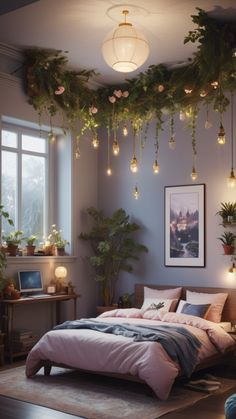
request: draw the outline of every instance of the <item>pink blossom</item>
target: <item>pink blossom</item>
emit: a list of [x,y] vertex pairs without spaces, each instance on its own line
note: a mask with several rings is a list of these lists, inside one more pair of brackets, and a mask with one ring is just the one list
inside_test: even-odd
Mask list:
[[129,96],[129,92],[127,91],[128,90],[124,91],[122,95],[123,95],[123,97],[127,98]]
[[122,94],[122,91],[120,90],[114,90],[113,94],[118,98],[121,98]]
[[109,96],[109,100],[111,103],[115,103],[116,102],[116,98],[113,96]]
[[99,111],[98,110],[95,106],[91,106],[89,109],[89,113],[91,114],[95,114]]
[[63,86],[58,86],[54,93],[56,94],[54,95],[60,95],[64,93],[65,89]]

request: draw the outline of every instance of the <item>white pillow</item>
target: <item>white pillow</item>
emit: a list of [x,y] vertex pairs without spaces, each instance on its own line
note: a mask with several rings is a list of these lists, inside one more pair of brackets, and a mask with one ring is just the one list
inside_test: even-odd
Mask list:
[[211,304],[211,306],[207,314],[206,319],[216,323],[218,323],[221,321],[221,317],[224,305],[228,295],[227,293],[215,293],[211,294],[207,293],[200,293],[187,290],[186,293],[186,300],[188,303],[197,304]]
[[182,289],[182,287],[175,288],[169,289],[162,289],[164,290],[150,288],[148,287],[144,287],[144,304],[146,299],[148,298],[155,299],[172,299],[172,304],[169,310],[170,311],[175,311],[178,301],[181,295]]
[[159,309],[154,306],[156,305],[163,304],[159,307],[165,309],[165,311],[170,311],[170,309],[172,306],[172,304],[176,305],[178,300],[177,299],[173,299],[155,298],[145,298],[145,299],[141,308],[141,311],[144,312],[148,310],[152,310],[156,311]]

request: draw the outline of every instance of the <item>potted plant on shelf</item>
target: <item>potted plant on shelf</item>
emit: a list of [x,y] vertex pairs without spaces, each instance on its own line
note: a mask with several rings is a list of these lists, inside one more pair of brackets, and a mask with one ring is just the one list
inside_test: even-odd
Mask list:
[[93,219],[94,225],[88,233],[81,233],[79,237],[84,240],[90,242],[93,254],[87,258],[95,272],[94,278],[101,286],[104,306],[111,306],[114,302],[115,293],[116,287],[121,271],[132,272],[133,268],[131,261],[139,260],[138,254],[143,251],[148,252],[147,247],[139,243],[132,237],[141,227],[136,223],[129,221],[129,215],[127,215],[124,209],[118,209],[110,217],[106,217],[103,212],[98,210],[93,207],[87,209],[88,215]]
[[69,241],[68,241],[62,237],[62,230],[57,230],[56,226],[54,223],[51,227],[51,231],[48,237],[48,240],[53,247],[55,248],[57,257],[58,256],[64,256],[65,254],[65,248],[69,243]]
[[35,243],[37,239],[37,236],[36,235],[32,235],[27,238],[26,237],[26,241],[27,245],[26,246],[27,256],[33,256],[35,251],[35,247],[36,247]]
[[23,236],[23,231],[21,230],[11,231],[8,235],[3,235],[2,238],[5,242],[7,246],[7,252],[9,255],[10,256],[16,256],[17,254],[18,247],[21,242],[23,239],[22,234]]
[[221,216],[222,217],[222,221],[224,224],[228,223],[232,223],[234,220],[236,223],[236,202],[221,202],[221,207],[219,211],[216,214]]
[[218,238],[222,243],[223,248],[226,255],[230,255],[233,254],[234,250],[234,242],[236,238],[236,237],[232,232],[226,231],[219,237]]

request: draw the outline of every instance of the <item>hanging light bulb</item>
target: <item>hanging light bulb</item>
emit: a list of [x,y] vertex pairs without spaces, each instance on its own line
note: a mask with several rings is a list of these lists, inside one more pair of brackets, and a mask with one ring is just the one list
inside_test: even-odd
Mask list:
[[158,174],[159,172],[159,166],[156,158],[153,164],[153,172],[154,174]]
[[110,167],[108,167],[106,172],[108,176],[111,176],[112,175],[112,171]]
[[54,133],[52,132],[54,131],[50,131],[48,134],[48,137],[51,144],[52,142],[52,144],[56,142],[56,137]]
[[192,168],[191,177],[194,182],[197,178],[198,176],[198,174],[194,166]]
[[94,138],[93,136],[92,143],[92,145],[94,149],[97,149],[99,146],[99,140],[97,134]]
[[128,136],[128,129],[126,125],[124,125],[122,131],[124,137]]
[[236,267],[234,261],[231,266],[228,270],[229,275],[230,274],[234,274],[236,271]]
[[134,188],[132,193],[134,197],[136,200],[140,197],[140,193],[137,184]]
[[176,142],[174,136],[170,136],[172,137],[169,139],[168,145],[169,143],[169,147],[172,151],[173,150],[176,148]]
[[201,98],[206,97],[207,93],[205,90],[201,90],[203,91],[200,91],[200,97],[203,97]]
[[123,10],[123,14],[125,18],[125,22],[119,24],[118,28],[113,29],[111,33],[109,33],[103,42],[102,49],[103,57],[107,64],[116,71],[126,73],[134,71],[140,67],[144,63],[148,57],[149,53],[149,47],[148,43],[143,34],[138,31],[133,27],[131,23],[126,22],[126,18],[129,12],[128,10]]
[[225,131],[222,123],[221,121],[218,135],[218,139],[217,137],[218,144],[223,145],[225,144],[225,139],[226,141],[225,135]]
[[234,130],[233,132],[234,126],[234,106],[233,108],[234,102],[234,97],[232,93],[231,94],[231,169],[230,174],[227,180],[228,186],[232,188],[234,188],[236,184],[236,178],[234,172],[234,164],[233,160],[234,152],[233,146],[234,140]]
[[137,159],[135,155],[133,155],[133,156],[130,163],[130,168],[131,172],[136,173],[138,170],[138,163]]
[[80,149],[77,147],[75,151],[75,158],[78,160],[80,157],[81,156]]
[[118,154],[119,156],[120,149],[119,144],[117,140],[114,140],[112,145],[112,149],[113,155],[117,156]]
[[213,81],[211,84],[211,86],[215,89],[217,89],[219,86],[219,82],[217,81]]
[[180,110],[179,117],[180,120],[183,121],[186,119],[186,116],[184,111],[182,110]]

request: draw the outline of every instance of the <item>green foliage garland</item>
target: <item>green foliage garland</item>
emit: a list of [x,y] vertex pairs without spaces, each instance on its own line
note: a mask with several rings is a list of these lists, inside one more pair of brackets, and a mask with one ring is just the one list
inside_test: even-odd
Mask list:
[[184,42],[198,42],[197,50],[193,57],[183,66],[171,69],[162,64],[150,66],[145,72],[141,72],[138,77],[127,81],[119,89],[115,86],[104,87],[95,91],[88,88],[87,81],[96,73],[92,71],[72,71],[67,69],[67,58],[61,51],[49,50],[44,50],[36,48],[25,50],[25,62],[26,76],[25,80],[26,90],[30,102],[38,112],[40,117],[45,111],[52,119],[57,112],[61,111],[66,117],[66,127],[72,128],[78,119],[84,123],[78,137],[88,129],[94,134],[99,126],[110,127],[115,130],[119,127],[120,123],[131,122],[135,131],[143,128],[143,124],[155,117],[162,124],[162,113],[164,109],[171,113],[193,106],[196,110],[196,105],[200,103],[213,103],[214,109],[222,114],[228,104],[228,99],[224,96],[224,91],[234,91],[236,87],[236,27],[235,22],[227,23],[212,19],[204,10],[197,8],[198,14],[192,17],[192,21],[198,26],[185,37]]

